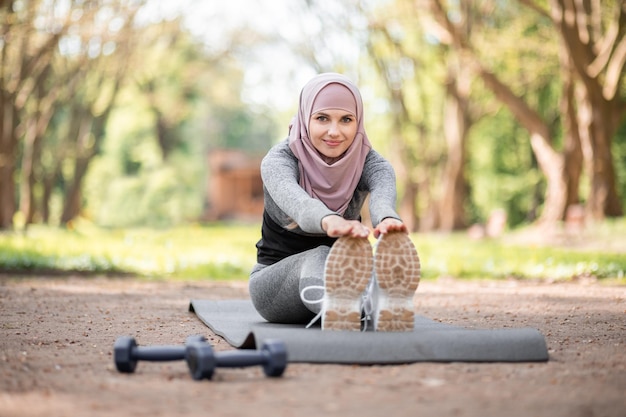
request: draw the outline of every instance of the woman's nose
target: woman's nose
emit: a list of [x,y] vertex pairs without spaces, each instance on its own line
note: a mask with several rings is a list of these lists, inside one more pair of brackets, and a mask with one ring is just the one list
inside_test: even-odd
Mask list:
[[333,123],[329,128],[328,133],[329,136],[337,136],[339,132],[337,127],[336,124]]

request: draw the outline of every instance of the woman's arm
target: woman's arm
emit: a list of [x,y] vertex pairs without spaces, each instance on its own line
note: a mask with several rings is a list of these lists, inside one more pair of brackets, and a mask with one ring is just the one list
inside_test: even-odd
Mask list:
[[327,234],[322,226],[322,219],[327,216],[338,214],[331,210],[319,200],[311,197],[299,184],[299,174],[298,161],[287,146],[287,141],[284,141],[272,148],[264,158],[261,164],[261,175],[265,189],[277,207],[290,218],[304,231],[308,233]]
[[395,173],[392,166],[388,161],[375,151],[371,150],[367,157],[363,173],[363,180],[370,193],[369,208],[372,224],[375,227],[385,219],[389,218],[398,220],[402,220],[395,209],[397,198]]

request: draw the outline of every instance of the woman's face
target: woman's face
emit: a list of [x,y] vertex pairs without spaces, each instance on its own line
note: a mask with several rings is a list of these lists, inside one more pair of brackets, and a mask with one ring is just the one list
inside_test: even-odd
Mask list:
[[326,163],[331,164],[337,161],[345,152],[353,142],[356,136],[358,125],[355,115],[345,111],[337,109],[326,109],[312,114],[309,123],[309,136],[314,147],[322,156]]

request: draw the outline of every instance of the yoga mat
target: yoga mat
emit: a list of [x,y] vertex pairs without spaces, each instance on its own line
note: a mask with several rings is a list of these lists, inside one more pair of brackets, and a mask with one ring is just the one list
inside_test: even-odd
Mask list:
[[415,315],[415,330],[411,332],[371,332],[323,331],[318,327],[306,328],[302,325],[292,325],[268,323],[255,310],[250,300],[192,300],[189,309],[216,334],[222,337],[234,347],[244,349],[260,348],[265,340],[276,339],[283,341],[287,348],[289,362],[358,364],[390,364],[422,362],[532,362],[548,360],[547,346],[543,335],[535,329],[529,328],[507,329],[467,329],[437,322],[419,315]]

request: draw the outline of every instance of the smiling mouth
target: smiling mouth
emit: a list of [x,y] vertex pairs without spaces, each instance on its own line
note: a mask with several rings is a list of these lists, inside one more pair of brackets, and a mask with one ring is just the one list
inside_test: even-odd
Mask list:
[[340,141],[325,140],[326,145],[332,147],[337,147],[337,146],[341,145],[342,142]]

